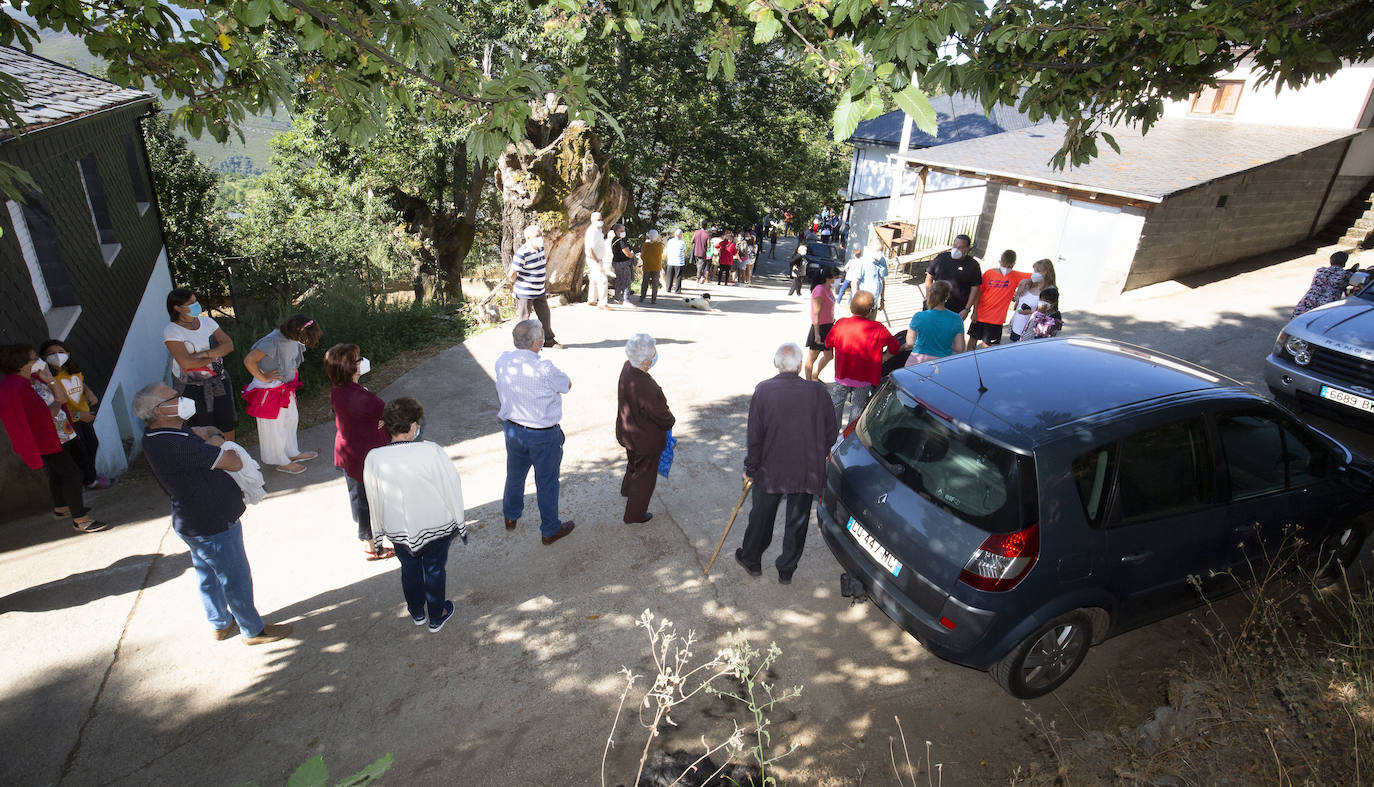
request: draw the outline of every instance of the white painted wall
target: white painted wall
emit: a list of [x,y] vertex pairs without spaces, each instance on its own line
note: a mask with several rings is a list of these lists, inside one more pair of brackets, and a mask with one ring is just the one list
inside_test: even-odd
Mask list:
[[[1369,116],[1364,117],[1374,84],[1374,63],[1347,64],[1325,81],[1309,83],[1298,89],[1283,89],[1276,94],[1273,83],[1256,87],[1257,75],[1247,64],[1218,79],[1244,79],[1247,83],[1238,102],[1235,115],[1217,118],[1239,122],[1291,126],[1337,128],[1355,128],[1368,126]],[[1207,117],[1190,114],[1191,100],[1169,102],[1165,108],[1165,117]]]
[[1352,141],[1350,147],[1338,176],[1355,176],[1374,177],[1374,130],[1367,129]]
[[1049,193],[1003,186],[989,233],[984,267],[995,265],[1004,249],[1014,249],[1018,256],[1017,269],[1028,271],[1036,260],[1049,257],[1054,263],[1063,305],[1069,309],[1081,308],[1120,294],[1131,265],[1144,221],[1143,215]]
[[134,453],[138,451],[142,434],[142,424],[132,414],[131,406],[134,394],[146,384],[167,380],[169,355],[162,341],[162,332],[168,321],[165,303],[167,294],[173,287],[165,247],[160,253],[127,334],[114,371],[105,391],[96,391],[102,401],[94,425],[100,445],[96,460],[97,469],[104,475],[113,476],[123,472],[128,466],[122,443],[122,437],[133,437]]
[[[851,163],[851,195],[887,196],[891,194],[892,169],[889,157],[896,154],[895,148],[857,145]],[[931,172],[927,178],[927,191],[981,185],[983,181],[942,173]],[[920,170],[908,166],[903,176],[902,193],[915,192]]]

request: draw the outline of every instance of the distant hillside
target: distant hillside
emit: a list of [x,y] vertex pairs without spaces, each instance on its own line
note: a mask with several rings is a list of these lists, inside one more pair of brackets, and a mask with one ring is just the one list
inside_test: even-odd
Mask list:
[[[187,137],[190,148],[202,161],[219,170],[244,175],[261,173],[270,169],[270,153],[269,140],[278,134],[291,129],[289,116],[257,115],[249,117],[242,126],[244,141],[240,143],[233,134],[229,143],[221,145],[207,135],[198,140]],[[34,45],[34,54],[88,73],[103,73],[104,61],[91,54],[81,39],[70,34],[43,30],[43,39]],[[163,101],[167,109],[172,109],[185,102],[175,101]],[[6,7],[5,12],[23,17]]]

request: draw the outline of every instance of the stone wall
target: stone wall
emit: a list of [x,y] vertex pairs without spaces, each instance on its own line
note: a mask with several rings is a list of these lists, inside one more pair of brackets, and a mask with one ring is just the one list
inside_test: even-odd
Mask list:
[[1289,246],[1309,237],[1325,196],[1345,153],[1347,140],[1340,140],[1241,174],[1226,177],[1167,198],[1148,215],[1125,289],[1131,289],[1188,275],[1248,257]]

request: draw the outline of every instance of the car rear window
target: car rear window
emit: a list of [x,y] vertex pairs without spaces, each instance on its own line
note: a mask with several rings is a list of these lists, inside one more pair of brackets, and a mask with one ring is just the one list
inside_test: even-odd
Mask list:
[[861,419],[857,431],[862,444],[906,485],[934,504],[986,532],[1004,533],[1018,531],[1036,521],[1038,503],[1033,460],[988,441],[967,427],[943,419],[889,382],[877,393]]

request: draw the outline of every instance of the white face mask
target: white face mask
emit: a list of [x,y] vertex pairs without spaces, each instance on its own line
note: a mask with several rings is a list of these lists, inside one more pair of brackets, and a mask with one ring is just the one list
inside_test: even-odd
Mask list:
[[1044,274],[1038,271],[1033,271],[1030,278],[1033,283],[1041,283],[1044,279]]
[[962,249],[956,247],[951,249],[950,254],[951,258],[957,260],[963,258],[965,253]]
[[69,355],[63,352],[59,352],[57,353],[49,354],[46,358],[47,363],[54,368],[60,368],[67,362]]
[[545,244],[543,236],[542,235],[534,238],[530,241],[535,248],[542,249],[544,248]]
[[365,357],[361,357],[357,364],[357,372],[358,376],[365,375],[370,372],[370,360]]
[[1004,276],[1010,272],[1011,268],[1007,266],[1003,265],[1004,266],[999,266],[999,272]]
[[37,359],[31,363],[29,369],[31,375],[37,375],[42,371],[46,370],[47,366],[46,362],[42,359]]
[[184,421],[188,420],[194,416],[196,412],[196,404],[194,400],[184,397],[179,397],[176,403],[177,413],[177,417]]
[[599,229],[604,227],[604,220],[598,219],[594,222],[594,226]]

